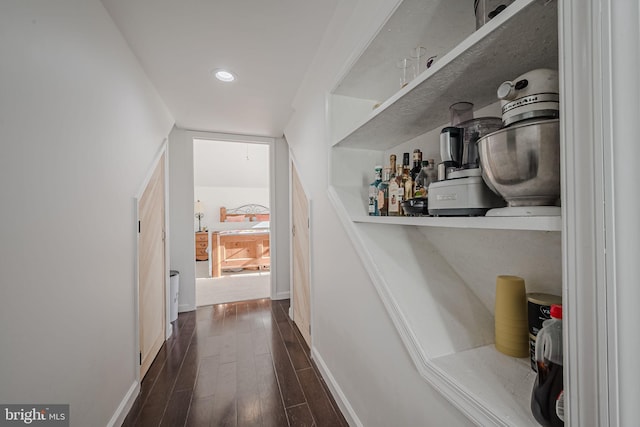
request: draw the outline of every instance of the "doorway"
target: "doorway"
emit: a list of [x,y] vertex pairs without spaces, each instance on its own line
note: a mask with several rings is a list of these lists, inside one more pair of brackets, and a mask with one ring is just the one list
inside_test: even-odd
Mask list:
[[204,251],[200,248],[199,256],[194,260],[196,273],[196,306],[200,306],[270,297],[272,288],[269,258],[271,222],[270,193],[270,144],[261,142],[212,140],[193,138],[194,191],[194,231],[196,235],[196,245],[207,245]]

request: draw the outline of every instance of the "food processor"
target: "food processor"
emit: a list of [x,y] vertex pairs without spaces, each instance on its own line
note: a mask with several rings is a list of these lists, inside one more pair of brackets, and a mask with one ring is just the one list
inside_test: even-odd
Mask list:
[[430,184],[428,192],[429,198],[429,214],[436,216],[483,216],[487,210],[496,207],[504,206],[504,200],[489,189],[483,180],[477,144],[480,137],[502,128],[502,120],[498,117],[485,117],[468,120],[458,124],[454,127],[445,127],[440,133],[440,151],[442,162],[439,166],[439,181]]

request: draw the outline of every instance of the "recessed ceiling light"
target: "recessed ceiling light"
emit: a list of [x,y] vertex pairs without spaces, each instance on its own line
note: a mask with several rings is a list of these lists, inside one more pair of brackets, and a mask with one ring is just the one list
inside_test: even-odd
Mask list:
[[213,72],[214,76],[219,80],[225,82],[232,82],[236,80],[236,76],[232,73],[226,70],[222,69],[217,69],[213,70]]

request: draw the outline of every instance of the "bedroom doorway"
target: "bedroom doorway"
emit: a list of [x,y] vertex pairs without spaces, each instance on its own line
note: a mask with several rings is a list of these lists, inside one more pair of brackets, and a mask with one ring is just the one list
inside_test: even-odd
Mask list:
[[267,298],[271,297],[270,244],[270,144],[255,142],[193,139],[194,185],[194,228],[196,247],[196,307],[230,302]]

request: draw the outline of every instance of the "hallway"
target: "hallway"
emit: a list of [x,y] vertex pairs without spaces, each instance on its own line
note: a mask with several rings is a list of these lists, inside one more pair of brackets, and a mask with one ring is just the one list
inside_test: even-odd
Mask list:
[[309,350],[295,326],[288,318],[289,300],[274,301],[263,299],[203,307],[188,313],[181,313],[174,325],[174,334],[163,346],[142,383],[140,393],[125,421],[123,426],[276,426],[348,426],[310,358]]

